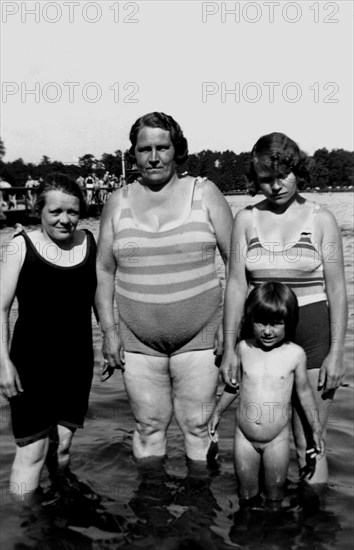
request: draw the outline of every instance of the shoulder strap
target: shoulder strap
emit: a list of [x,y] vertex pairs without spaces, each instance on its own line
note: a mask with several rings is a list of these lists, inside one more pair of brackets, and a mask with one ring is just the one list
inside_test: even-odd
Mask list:
[[13,239],[15,239],[18,237],[23,237],[24,240],[27,248],[30,247],[31,249],[35,249],[35,247],[33,243],[24,229],[21,230],[21,231],[13,236]]
[[83,228],[83,230],[85,233],[87,238],[87,242],[88,246],[96,245],[96,242],[93,233],[89,230],[85,228]]
[[24,241],[25,247],[25,252],[24,261],[27,259],[31,259],[31,262],[32,261],[41,257],[40,256],[36,247],[24,229],[23,228],[20,232],[15,235],[14,235],[13,239],[17,239],[17,237],[22,237]]
[[313,227],[315,218],[321,207],[318,203],[313,203],[313,205],[312,210],[304,228],[303,227],[302,233],[311,234],[313,233]]
[[196,210],[203,209],[203,200],[205,185],[205,178],[201,178],[199,175],[194,181],[193,185],[192,200],[192,210]]
[[129,210],[130,212],[130,206],[128,192],[129,187],[127,186],[125,186],[121,188],[122,200],[121,210]]
[[257,235],[256,226],[256,208],[254,207],[251,208],[252,220],[252,229],[254,233],[254,237],[255,236]]

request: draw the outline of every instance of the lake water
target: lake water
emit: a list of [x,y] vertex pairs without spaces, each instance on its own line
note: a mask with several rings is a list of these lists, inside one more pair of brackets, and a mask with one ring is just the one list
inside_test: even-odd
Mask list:
[[[76,431],[72,448],[72,479],[62,485],[59,492],[50,486],[46,471],[43,476],[44,499],[33,509],[24,508],[12,502],[8,494],[8,477],[15,450],[7,402],[0,400],[1,463],[0,468],[1,498],[1,550],[113,549],[118,548],[133,550],[224,550],[232,548],[250,550],[301,550],[309,548],[316,550],[339,550],[352,549],[354,542],[353,524],[354,514],[353,469],[353,408],[354,288],[353,193],[325,193],[305,196],[326,206],[336,215],[343,238],[349,309],[349,321],[345,347],[346,381],[336,394],[336,413],[330,420],[327,441],[330,480],[317,496],[310,490],[302,493],[296,485],[296,468],[293,445],[292,450],[286,501],[287,509],[274,515],[258,509],[242,515],[238,508],[232,458],[233,413],[226,412],[219,429],[220,469],[211,473],[188,469],[185,461],[182,436],[174,421],[169,428],[168,457],[163,467],[139,470],[131,455],[131,443],[134,424],[123,386],[121,373],[117,371],[110,380],[101,384],[99,374],[101,340],[95,329],[95,372],[85,429]],[[244,206],[257,202],[260,197],[251,199],[247,196],[233,196],[228,198],[234,213]],[[90,218],[82,221],[81,226],[89,228],[97,237],[99,220]],[[7,240],[14,229],[1,229],[1,238]],[[221,263],[218,258],[218,271],[223,280]]]

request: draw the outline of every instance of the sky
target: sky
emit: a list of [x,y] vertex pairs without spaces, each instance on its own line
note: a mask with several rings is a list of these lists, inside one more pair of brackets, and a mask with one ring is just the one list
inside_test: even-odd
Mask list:
[[98,159],[103,154],[129,148],[129,130],[139,116],[152,111],[162,111],[172,115],[181,126],[188,141],[191,154],[205,149],[218,150],[249,151],[260,136],[273,131],[283,131],[311,155],[318,148],[353,150],[353,5],[352,1],[229,1],[223,2],[150,0],[136,1],[1,1],[1,135],[6,148],[5,162],[21,157],[27,162],[39,163],[43,155],[67,163],[75,163],[81,155],[91,153]]

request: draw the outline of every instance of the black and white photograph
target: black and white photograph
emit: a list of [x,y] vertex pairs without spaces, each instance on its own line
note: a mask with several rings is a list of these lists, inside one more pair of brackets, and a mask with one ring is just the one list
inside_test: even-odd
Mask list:
[[354,470],[354,263],[354,192],[353,0],[206,1],[202,0],[1,0],[0,239],[1,250],[0,455],[0,542],[2,550],[280,550],[348,550],[353,548]]

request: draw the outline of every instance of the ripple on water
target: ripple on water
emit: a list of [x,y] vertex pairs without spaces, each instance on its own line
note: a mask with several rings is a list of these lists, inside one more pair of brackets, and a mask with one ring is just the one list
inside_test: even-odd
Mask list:
[[[220,424],[220,471],[207,478],[190,475],[185,461],[182,436],[174,420],[169,428],[168,455],[165,471],[154,474],[140,472],[131,454],[134,423],[120,373],[116,372],[110,380],[103,384],[99,380],[100,338],[95,339],[95,372],[85,429],[76,431],[72,450],[72,469],[77,477],[63,493],[61,500],[51,489],[48,477],[44,476],[45,503],[33,510],[20,510],[10,500],[7,489],[7,481],[15,448],[8,419],[8,405],[1,401],[2,419],[0,426],[2,444],[0,478],[2,485],[1,514],[2,520],[1,536],[2,550],[53,549],[84,549],[103,550],[121,548],[132,550],[185,550],[189,549],[220,550],[235,548],[250,550],[303,550],[309,548],[320,550],[351,550],[353,541],[353,385],[352,359],[354,343],[353,318],[353,193],[305,194],[306,198],[328,206],[339,220],[343,241],[351,321],[345,346],[345,362],[348,373],[347,382],[350,386],[339,389],[336,396],[336,413],[331,420],[327,438],[331,479],[320,496],[320,507],[312,494],[299,495],[296,483],[290,482],[286,500],[288,509],[277,515],[270,515],[259,509],[246,514],[239,513],[232,459],[233,431],[233,410],[226,412]],[[251,198],[245,195],[228,197],[234,214],[241,208],[259,201],[260,197]],[[82,221],[80,226],[89,228],[97,238],[99,226],[98,219],[90,218]],[[289,479],[296,479],[295,453],[292,445]],[[13,228],[0,229],[2,241],[12,235]],[[218,272],[224,281],[223,268],[218,257]]]

